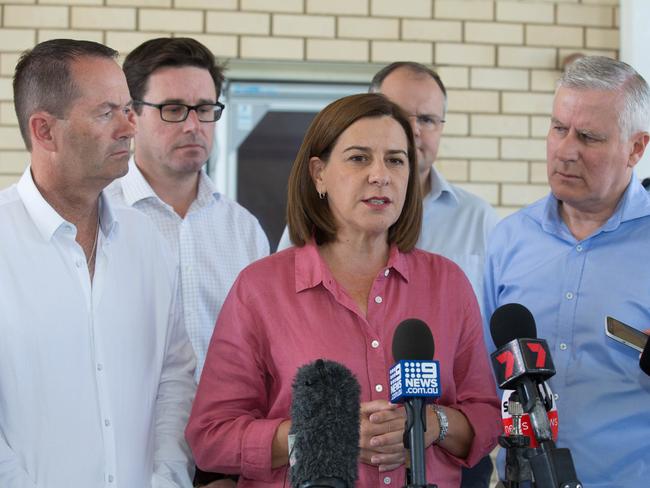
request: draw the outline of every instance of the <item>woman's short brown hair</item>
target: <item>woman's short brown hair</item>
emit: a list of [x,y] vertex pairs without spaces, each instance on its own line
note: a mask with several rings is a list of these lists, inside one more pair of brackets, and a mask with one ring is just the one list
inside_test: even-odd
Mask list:
[[314,119],[310,125],[294,162],[288,183],[287,219],[291,241],[297,246],[302,246],[314,236],[318,245],[335,240],[337,230],[335,221],[326,199],[320,199],[310,173],[309,160],[315,156],[326,162],[339,137],[350,125],[362,118],[390,116],[399,123],[407,136],[408,146],[409,175],[403,209],[397,221],[388,230],[388,244],[395,243],[402,252],[410,251],[415,245],[420,233],[422,217],[422,205],[416,153],[412,129],[409,121],[398,106],[380,94],[371,93],[348,96],[335,101],[323,109]]

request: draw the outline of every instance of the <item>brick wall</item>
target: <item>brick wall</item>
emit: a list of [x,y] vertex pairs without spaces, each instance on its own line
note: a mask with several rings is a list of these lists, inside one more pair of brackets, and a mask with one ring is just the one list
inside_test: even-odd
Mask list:
[[124,53],[148,38],[166,35],[193,36],[210,47],[220,59],[303,61],[313,63],[322,61],[387,63],[396,60],[413,60],[436,65],[449,89],[449,114],[437,165],[450,179],[489,200],[503,215],[546,194],[545,139],[555,79],[562,59],[571,52],[596,53],[614,57],[618,55],[618,0],[493,1],[487,0],[47,0],[0,0],[0,189],[15,181],[29,160],[18,131],[12,103],[11,77],[19,53],[40,41],[56,37],[75,37],[101,41]]

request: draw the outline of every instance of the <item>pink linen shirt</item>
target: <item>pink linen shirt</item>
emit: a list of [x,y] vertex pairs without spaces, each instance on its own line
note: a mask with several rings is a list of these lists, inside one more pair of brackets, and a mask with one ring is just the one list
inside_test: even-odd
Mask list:
[[[345,364],[356,376],[361,385],[361,402],[389,398],[388,370],[393,363],[391,347],[395,327],[406,318],[419,318],[430,326],[435,342],[435,359],[440,361],[442,395],[438,403],[461,411],[467,418],[475,434],[468,457],[463,461],[434,444],[426,449],[427,481],[443,488],[460,486],[461,466],[474,464],[493,449],[501,429],[498,400],[483,337],[479,309],[470,284],[458,266],[443,257],[419,250],[402,253],[392,246],[387,265],[375,279],[369,296],[367,318],[362,315],[354,301],[336,281],[312,242],[300,248],[293,247],[252,264],[240,274],[223,306],[211,341],[186,434],[198,466],[207,471],[240,474],[239,487],[282,487],[288,475],[286,467],[271,469],[271,445],[277,426],[290,417],[292,382],[299,367],[318,358],[325,358]],[[405,466],[381,474],[377,467],[360,463],[358,487],[401,487],[405,485]]]

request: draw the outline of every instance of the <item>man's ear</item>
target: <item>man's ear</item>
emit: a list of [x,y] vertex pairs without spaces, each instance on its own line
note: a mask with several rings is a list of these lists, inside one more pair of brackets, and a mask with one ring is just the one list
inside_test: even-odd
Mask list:
[[327,194],[327,189],[324,183],[323,178],[323,171],[327,163],[318,157],[312,157],[309,161],[309,169],[312,180],[318,193]]
[[32,147],[38,146],[49,152],[55,152],[57,149],[57,143],[54,136],[56,126],[59,121],[55,116],[43,111],[32,114],[29,119],[28,125]]
[[650,139],[650,135],[646,132],[638,132],[630,137],[631,148],[630,153],[628,159],[628,167],[634,167],[642,157]]

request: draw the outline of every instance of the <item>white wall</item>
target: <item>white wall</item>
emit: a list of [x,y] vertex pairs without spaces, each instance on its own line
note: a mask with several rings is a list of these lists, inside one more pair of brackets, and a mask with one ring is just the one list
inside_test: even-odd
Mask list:
[[[650,2],[646,0],[621,0],[620,17],[620,38],[621,44],[620,59],[634,67],[645,79],[650,82]],[[636,167],[636,173],[640,179],[650,176],[650,147]]]

